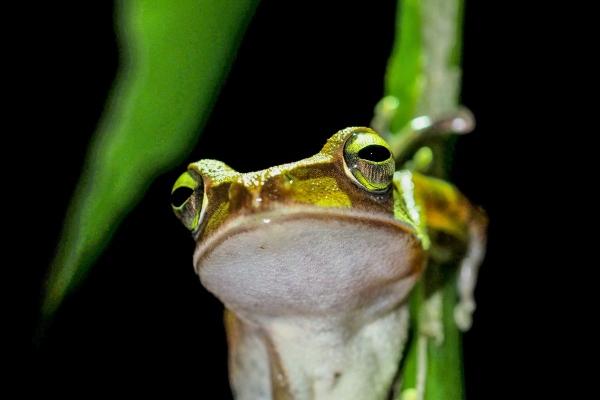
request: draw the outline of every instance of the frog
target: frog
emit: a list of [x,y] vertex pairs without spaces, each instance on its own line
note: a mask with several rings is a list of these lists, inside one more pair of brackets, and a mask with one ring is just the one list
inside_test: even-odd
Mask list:
[[408,299],[412,289],[425,269],[440,233],[454,238],[465,245],[459,275],[459,301],[455,311],[457,325],[467,329],[474,306],[473,291],[477,268],[480,263],[485,221],[480,209],[472,204],[452,184],[411,169],[398,168],[389,142],[370,127],[348,127],[333,134],[318,153],[308,158],[258,171],[242,173],[217,160],[205,159],[191,163],[172,188],[172,210],[196,241],[192,264],[203,286],[223,303],[228,347],[229,379],[235,399],[385,399],[390,397],[401,364],[410,322]]

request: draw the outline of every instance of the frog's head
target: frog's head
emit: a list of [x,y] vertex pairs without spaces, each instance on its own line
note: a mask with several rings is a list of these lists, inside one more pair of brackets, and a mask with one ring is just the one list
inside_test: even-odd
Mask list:
[[279,314],[290,312],[307,312],[330,311],[342,307],[359,307],[366,302],[375,289],[385,284],[411,285],[413,279],[422,267],[423,253],[413,225],[408,221],[394,217],[395,191],[392,184],[395,165],[389,146],[376,132],[367,128],[347,128],[333,135],[319,153],[307,159],[254,172],[239,173],[220,161],[202,160],[191,164],[173,186],[173,210],[186,227],[191,230],[197,242],[194,258],[195,268],[205,286],[219,297],[229,308],[255,313]]

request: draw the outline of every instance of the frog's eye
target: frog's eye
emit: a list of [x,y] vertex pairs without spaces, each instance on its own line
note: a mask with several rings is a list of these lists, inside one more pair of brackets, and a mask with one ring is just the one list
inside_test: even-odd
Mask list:
[[176,215],[189,230],[195,230],[198,226],[200,219],[204,194],[202,178],[189,172],[185,172],[178,178],[173,187],[171,194],[171,205],[173,210]]
[[382,193],[388,190],[391,185],[393,176],[395,169],[395,163],[389,146],[386,141],[373,131],[360,131],[352,134],[348,139],[344,148],[344,157],[346,174],[360,187],[375,193]]

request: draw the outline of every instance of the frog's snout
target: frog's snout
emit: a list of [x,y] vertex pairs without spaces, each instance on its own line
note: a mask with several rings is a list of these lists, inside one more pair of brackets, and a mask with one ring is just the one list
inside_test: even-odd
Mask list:
[[241,182],[232,182],[229,188],[228,197],[231,210],[238,210],[242,209],[253,210],[262,208],[263,204],[263,199],[261,193],[261,186],[251,187],[247,187]]

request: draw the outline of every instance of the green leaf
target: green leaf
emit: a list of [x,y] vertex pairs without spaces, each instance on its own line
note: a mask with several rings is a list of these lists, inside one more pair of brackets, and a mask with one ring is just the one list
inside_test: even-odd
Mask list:
[[225,77],[247,25],[259,0],[130,0],[117,2],[117,22],[123,62],[113,91],[108,102],[100,125],[91,142],[85,166],[68,212],[62,237],[47,282],[47,290],[43,305],[43,315],[46,320],[52,316],[66,295],[82,278],[105,246],[123,218],[139,200],[154,178],[179,162],[192,148],[202,127],[206,122],[222,82]]

